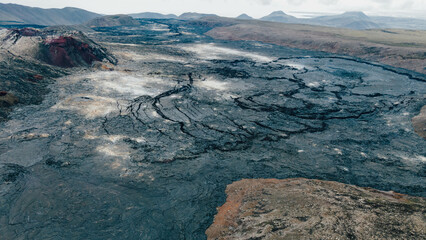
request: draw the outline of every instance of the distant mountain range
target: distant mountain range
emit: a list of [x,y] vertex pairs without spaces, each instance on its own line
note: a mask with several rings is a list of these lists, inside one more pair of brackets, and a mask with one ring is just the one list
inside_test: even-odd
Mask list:
[[395,28],[422,30],[426,30],[426,20],[407,18],[385,17],[368,16],[361,12],[346,12],[342,14],[316,17],[312,18],[298,18],[288,15],[281,11],[277,11],[260,19],[260,20],[267,21],[287,23],[306,24],[343,28],[363,30],[364,29],[372,29]]
[[192,20],[199,19],[205,17],[217,16],[219,15],[211,14],[207,14],[191,12],[184,13],[179,16],[172,14],[164,14],[152,12],[144,12],[140,13],[130,14],[128,15],[135,18],[150,19],[175,19],[188,20]]
[[[258,20],[287,23],[316,25],[352,29],[374,29],[395,28],[419,30],[426,30],[426,20],[419,19],[388,17],[368,16],[361,12],[348,12],[338,15],[323,16],[311,18],[297,18],[287,14],[282,11],[276,11]],[[13,4],[0,4],[0,25],[41,25],[45,26],[60,25],[70,25],[81,24],[102,16],[102,15],[77,8],[49,9],[36,8]],[[218,15],[188,12],[179,16],[172,14],[164,14],[152,12],[130,14],[128,15],[134,18],[169,19],[194,20],[206,17],[214,17]],[[101,19],[102,23],[98,22],[93,25],[115,25],[119,23],[118,19],[109,19]],[[246,14],[242,14],[236,19],[247,20],[255,19]],[[123,20],[122,14],[119,20],[130,24],[131,19],[127,19]]]
[[61,9],[46,9],[30,7],[14,4],[0,4],[0,25],[21,25],[30,24],[47,26],[60,25],[68,25],[79,24],[83,23],[102,15],[77,8],[71,8],[69,7]]
[[[332,15],[309,18],[297,18],[287,14],[282,11],[275,11],[268,15],[259,19],[259,20],[266,21],[286,23],[303,24],[316,25],[360,30],[365,29],[399,28],[405,29],[426,30],[426,20],[409,18],[384,17],[368,16],[362,12],[347,12],[337,15]],[[179,16],[172,14],[165,15],[157,13],[145,12],[147,13],[131,14],[129,15],[135,18],[179,19],[186,20],[194,20],[209,16],[218,16],[213,14],[185,13]],[[254,18],[246,14],[242,14],[236,19],[247,20],[253,20]]]

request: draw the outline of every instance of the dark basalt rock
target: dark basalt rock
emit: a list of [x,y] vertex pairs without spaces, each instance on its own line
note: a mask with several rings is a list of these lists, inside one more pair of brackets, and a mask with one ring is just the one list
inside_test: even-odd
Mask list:
[[18,98],[12,94],[5,91],[1,91],[0,94],[0,107],[9,107],[14,105],[19,102]]
[[[425,76],[357,59],[254,42],[221,42],[202,35],[208,27],[177,20],[140,20],[145,24],[137,27],[118,27],[97,29],[90,35],[100,42],[109,42],[111,48],[120,58],[120,65],[109,69],[109,64],[93,62],[99,70],[67,69],[72,74],[51,86],[52,91],[40,105],[23,107],[11,114],[10,121],[0,123],[0,162],[19,164],[30,172],[15,182],[1,185],[0,194],[0,239],[47,239],[51,238],[76,239],[206,239],[205,231],[211,224],[217,208],[225,202],[225,186],[241,179],[273,178],[282,179],[299,177],[328,180],[425,197],[426,142],[413,132],[411,120],[426,103],[424,97]],[[52,77],[52,69],[62,69],[37,62],[33,64],[14,58],[14,62],[0,61],[0,90],[14,93],[23,102],[35,102]],[[285,227],[292,228],[291,222],[279,221],[284,215],[265,226],[278,233]],[[301,213],[290,220],[309,224],[315,219]],[[255,211],[259,216],[271,209],[262,201]],[[31,82],[35,74],[43,75],[44,79]],[[380,201],[364,205],[381,208]],[[393,229],[399,231],[410,225],[402,225]],[[348,236],[358,236],[353,232],[347,232]],[[317,193],[327,196],[327,191]]]
[[14,182],[19,179],[19,177],[23,176],[27,171],[25,168],[19,165],[15,164],[1,164],[0,162],[0,174],[1,178],[0,185],[4,183],[9,183]]

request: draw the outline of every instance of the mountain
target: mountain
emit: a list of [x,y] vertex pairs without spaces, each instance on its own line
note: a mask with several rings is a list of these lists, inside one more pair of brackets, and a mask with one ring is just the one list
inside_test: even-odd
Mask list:
[[111,15],[107,16],[104,16],[93,19],[84,24],[90,28],[97,27],[107,27],[126,26],[136,26],[140,25],[139,21],[136,20],[130,16],[126,15]]
[[179,17],[173,14],[165,14],[150,12],[142,12],[144,13],[140,13],[130,14],[128,15],[134,18],[140,18],[157,19],[174,19]]
[[199,19],[205,17],[216,16],[217,18],[217,15],[213,14],[206,14],[191,12],[186,12],[188,13],[184,13],[178,17],[180,18],[178,19],[187,20],[192,20]]
[[300,23],[305,23],[315,25],[335,27],[343,28],[358,29],[376,29],[382,27],[369,17],[362,12],[346,12],[340,15],[324,16],[318,17],[310,19],[301,19]]
[[[362,12],[347,12],[337,15],[321,16],[313,18],[298,18],[288,15],[281,11],[277,11],[260,19],[260,20],[276,22],[305,24],[314,25],[361,30],[366,29],[379,29],[394,28],[401,29],[422,30],[426,30],[426,20],[421,19],[407,18],[390,17],[372,16],[368,16]],[[241,16],[243,20],[244,14]]]
[[378,24],[384,28],[394,28],[403,29],[422,30],[426,30],[426,20],[422,19],[407,18],[387,17],[375,16],[371,16],[373,17],[370,17],[374,22]]
[[262,18],[261,19],[261,20],[266,21],[278,22],[287,23],[298,23],[299,21],[299,19],[295,17],[288,15],[282,11],[275,11],[269,15]]
[[68,7],[61,9],[45,9],[25,6],[14,4],[0,4],[0,24],[8,25],[21,24],[30,24],[50,26],[55,25],[67,25],[80,24],[88,21],[101,15],[81,9]]
[[305,24],[325,26],[334,27],[356,29],[370,29],[381,28],[381,26],[373,21],[370,17],[361,12],[348,12],[338,15],[326,16],[322,16],[314,18],[308,19],[304,19],[298,18],[288,15],[281,11],[276,11],[267,16],[261,18],[261,20],[268,21],[286,23],[292,23]]
[[247,20],[251,20],[254,19],[250,16],[246,14],[242,14],[238,16],[237,19]]

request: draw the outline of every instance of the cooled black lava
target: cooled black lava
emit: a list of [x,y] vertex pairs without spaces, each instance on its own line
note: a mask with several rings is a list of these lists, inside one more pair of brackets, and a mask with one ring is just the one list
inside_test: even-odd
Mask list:
[[92,71],[76,72],[51,85],[51,91],[41,105],[23,107],[11,113],[11,120],[0,124],[0,231],[8,239],[205,239],[204,232],[211,223],[217,207],[225,201],[225,185],[243,178],[280,178],[301,177],[331,180],[421,196],[425,196],[426,142],[412,131],[411,120],[425,103],[425,76],[349,58],[252,42],[218,42],[203,36],[204,27],[189,26],[174,20],[146,21],[142,27],[101,29],[93,36],[107,45],[121,62],[114,72]]

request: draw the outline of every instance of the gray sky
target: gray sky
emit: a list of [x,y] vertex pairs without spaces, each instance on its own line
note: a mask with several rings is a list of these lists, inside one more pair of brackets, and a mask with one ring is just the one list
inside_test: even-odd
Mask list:
[[246,13],[256,18],[264,16],[273,11],[280,10],[295,16],[302,16],[305,12],[328,13],[330,14],[348,11],[363,11],[369,15],[381,15],[426,18],[426,0],[117,0],[69,0],[65,1],[61,0],[8,0],[4,1],[0,0],[1,3],[14,3],[36,7],[49,8],[60,8],[68,6],[76,7],[99,13],[107,14],[128,13],[135,13],[149,11],[155,12],[180,14],[184,12],[191,12],[214,13],[223,16],[233,17],[242,13]]

